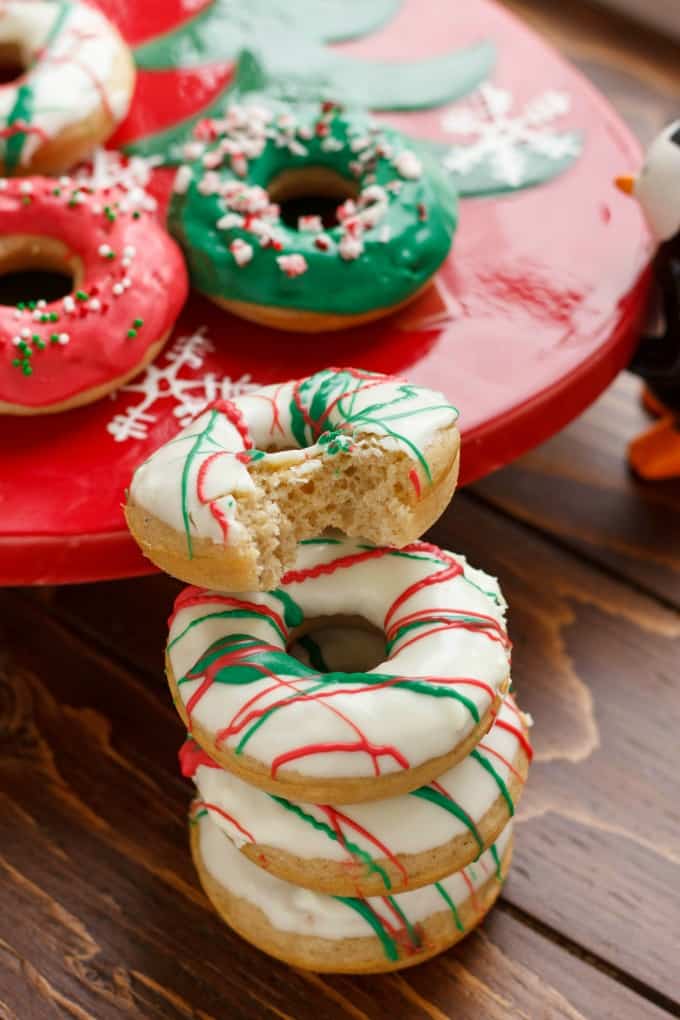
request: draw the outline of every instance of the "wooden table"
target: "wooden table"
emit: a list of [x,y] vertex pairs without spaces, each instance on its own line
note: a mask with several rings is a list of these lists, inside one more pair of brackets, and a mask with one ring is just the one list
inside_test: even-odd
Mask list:
[[[81,587],[0,593],[0,1012],[2,1020],[149,1018],[241,1020],[245,1018],[443,1020],[659,1018],[680,1015],[680,701],[678,687],[680,652],[680,482],[642,486],[626,472],[625,445],[646,423],[635,380],[624,376],[593,408],[565,432],[522,460],[460,495],[431,535],[499,576],[510,602],[516,684],[523,706],[534,715],[536,759],[519,816],[515,865],[499,904],[481,930],[441,958],[401,975],[367,979],[319,977],[287,969],[251,949],[220,923],[199,888],[189,859],[185,821],[190,789],[177,773],[176,754],[183,733],[161,677],[164,620],[178,585],[162,577]],[[680,83],[676,49],[574,0],[554,4],[515,0],[511,4],[544,31],[609,94],[644,142],[678,111]]]

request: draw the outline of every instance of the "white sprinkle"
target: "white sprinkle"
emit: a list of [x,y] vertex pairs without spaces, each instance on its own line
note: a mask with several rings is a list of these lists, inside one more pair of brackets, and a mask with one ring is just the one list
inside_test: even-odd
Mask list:
[[95,297],[90,299],[88,303],[88,308],[93,311],[99,311],[101,308],[101,303],[99,299]]
[[111,254],[112,250],[111,246],[105,243],[99,246],[98,252],[100,256],[105,257]]
[[422,164],[416,155],[410,150],[404,150],[397,155],[393,161],[393,165],[401,177],[408,179],[417,179],[421,177],[422,173]]
[[65,312],[70,313],[74,312],[76,307],[74,298],[70,295],[66,295],[63,300],[63,308]]
[[0,178],[0,190],[6,190],[8,186],[8,182],[6,178]]
[[218,148],[204,154],[202,158],[203,166],[207,169],[215,169],[220,166],[223,160],[223,152]]
[[136,252],[136,248],[132,245],[126,245],[123,249],[123,253],[124,257],[131,259],[135,258]]
[[209,195],[217,193],[220,188],[220,182],[219,175],[214,171],[209,171],[203,175],[197,186],[198,191],[204,195]]
[[13,313],[13,318],[18,319],[22,318],[23,313],[20,309],[15,309]]
[[71,177],[67,175],[64,175],[59,178],[59,184],[62,188],[67,187],[71,184]]
[[122,287],[127,290],[132,284],[132,280],[127,276],[121,280]]
[[120,282],[116,282],[112,288],[112,292],[116,297],[121,296],[124,292],[124,288]]
[[32,312],[32,317],[34,321],[40,321],[42,317],[42,313],[38,310],[37,309]]
[[341,239],[338,249],[341,257],[345,260],[353,260],[358,258],[362,253],[364,249],[363,243],[358,237],[354,237],[349,234],[345,234]]
[[238,266],[241,267],[249,263],[253,256],[253,247],[242,239],[237,238],[230,243],[229,248]]
[[289,254],[287,255],[278,256],[276,260],[279,267],[289,278],[293,278],[303,274],[307,271],[308,265],[303,255],[299,254]]
[[178,194],[183,194],[187,191],[193,175],[190,167],[186,165],[182,165],[178,169],[174,179],[173,188],[174,192]]
[[16,346],[18,346],[23,343],[23,338],[19,335],[15,335],[12,339],[12,343]]
[[330,135],[321,141],[321,149],[325,151],[332,152],[341,151],[345,146],[345,144],[342,140]]
[[389,225],[385,224],[380,229],[378,233],[378,241],[381,243],[387,243],[390,241],[392,234],[391,229]]
[[226,230],[243,226],[244,218],[239,213],[228,212],[217,221],[216,225],[218,229]]
[[25,194],[31,194],[33,191],[33,183],[30,181],[22,181],[19,188],[20,193]]
[[308,215],[304,216],[299,216],[297,223],[297,228],[299,231],[317,233],[323,231],[323,225],[321,217],[317,215]]
[[185,144],[182,151],[185,158],[190,161],[198,159],[204,151],[205,147],[202,142],[193,140]]
[[63,332],[58,335],[58,343],[63,346],[69,343],[70,337],[68,333]]
[[20,334],[22,338],[30,338],[31,334],[31,332],[30,328],[26,327],[25,327],[21,329]]
[[42,309],[46,307],[47,303],[45,299],[41,299],[37,301],[37,308]]

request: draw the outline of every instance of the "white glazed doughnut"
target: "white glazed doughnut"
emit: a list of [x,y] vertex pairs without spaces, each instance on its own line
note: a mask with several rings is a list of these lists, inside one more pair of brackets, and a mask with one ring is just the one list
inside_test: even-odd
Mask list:
[[134,66],[131,55],[116,29],[102,14],[83,3],[10,0],[0,6],[0,52],[26,69],[20,78],[0,88],[0,171],[5,174],[20,173],[59,173],[76,164],[107,138],[127,113],[134,85]]
[[[467,755],[488,729],[509,683],[510,645],[505,628],[505,604],[495,579],[470,567],[463,559],[420,541],[399,550],[371,546],[364,541],[326,537],[301,543],[294,569],[285,574],[279,589],[240,596],[189,588],[179,595],[171,621],[166,659],[169,682],[178,711],[197,742],[223,766],[260,788],[298,800],[320,803],[349,803],[396,795],[425,784]],[[322,618],[358,616],[384,633],[386,660],[368,671],[321,673],[301,663],[285,650]]]
[[145,554],[164,571],[189,582],[233,592],[273,588],[295,557],[296,543],[333,527],[383,545],[402,546],[419,537],[448,505],[457,479],[459,438],[456,428],[457,410],[440,394],[393,378],[352,369],[326,370],[302,380],[269,386],[214,405],[139,466],[132,480],[126,511],[128,525]]
[[331,896],[303,889],[267,873],[238,852],[203,809],[198,808],[192,815],[191,837],[193,858],[203,887],[221,917],[244,938],[266,952],[294,966],[319,971],[361,973],[388,971],[417,964],[456,943],[481,920],[497,897],[510,864],[512,849],[512,823],[508,824],[495,843],[478,861],[436,883],[394,896],[363,898]]
[[532,751],[526,733],[527,721],[508,694],[488,734],[464,760],[424,787],[394,798],[344,806],[300,804],[257,790],[222,768],[189,738],[180,751],[181,772],[195,781],[199,797],[195,807],[207,810],[212,820],[247,857],[280,878],[314,890],[336,895],[363,896],[391,894],[429,884],[471,863],[493,843],[514,813],[525,780]]

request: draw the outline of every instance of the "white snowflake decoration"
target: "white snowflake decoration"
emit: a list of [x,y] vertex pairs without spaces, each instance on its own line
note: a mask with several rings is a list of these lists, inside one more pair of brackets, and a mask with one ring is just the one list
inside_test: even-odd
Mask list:
[[119,201],[119,206],[123,212],[132,212],[136,210],[153,211],[157,208],[157,201],[146,189],[151,179],[153,169],[162,163],[162,157],[147,158],[138,156],[127,157],[115,151],[98,148],[88,162],[82,165],[73,176],[74,182],[95,189],[119,188],[123,194]]
[[192,335],[180,337],[161,357],[160,362],[149,365],[140,379],[123,387],[118,392],[142,394],[142,401],[129,406],[110,420],[106,428],[116,442],[146,439],[150,425],[157,421],[161,413],[167,414],[168,408],[159,409],[157,405],[174,402],[171,412],[178,421],[179,426],[183,427],[209,404],[218,399],[229,399],[258,388],[248,373],[235,380],[209,372],[199,377],[182,375],[184,369],[198,370],[202,367],[205,354],[215,349],[202,327]]
[[465,174],[487,163],[494,180],[511,187],[519,187],[526,181],[530,153],[555,161],[578,154],[580,147],[578,136],[572,133],[558,133],[549,125],[556,119],[569,112],[571,104],[570,97],[564,92],[549,90],[530,100],[520,112],[513,111],[513,95],[507,90],[484,82],[469,104],[449,111],[442,117],[441,125],[445,131],[459,136],[460,142],[447,153],[443,160],[445,168],[456,174]]

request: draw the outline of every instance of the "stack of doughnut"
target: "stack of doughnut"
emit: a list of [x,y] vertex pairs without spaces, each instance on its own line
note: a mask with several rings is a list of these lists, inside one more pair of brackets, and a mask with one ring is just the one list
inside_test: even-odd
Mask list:
[[453,945],[482,919],[499,894],[513,852],[512,818],[531,761],[528,722],[510,693],[510,645],[505,626],[505,602],[495,579],[420,537],[446,507],[456,486],[459,452],[456,410],[443,395],[388,376],[348,368],[323,370],[301,380],[273,385],[210,407],[140,466],[130,484],[126,512],[133,535],[152,562],[191,584],[178,595],[169,624],[166,669],[173,700],[189,734],[180,752],[181,771],[196,784],[189,822],[192,853],[202,885],[222,918],[247,941],[291,965],[328,972],[382,972],[416,964]]

